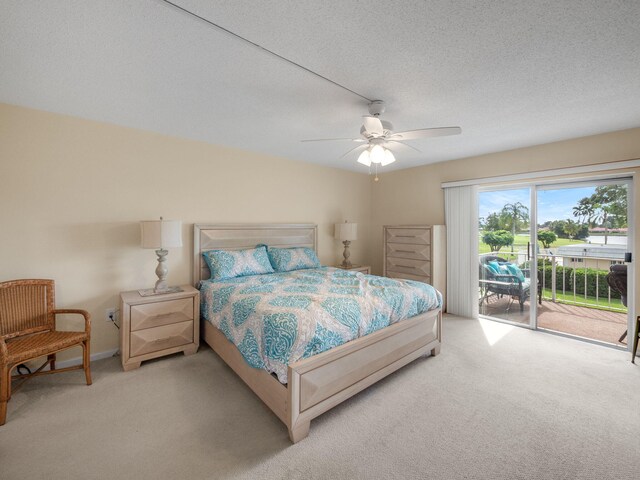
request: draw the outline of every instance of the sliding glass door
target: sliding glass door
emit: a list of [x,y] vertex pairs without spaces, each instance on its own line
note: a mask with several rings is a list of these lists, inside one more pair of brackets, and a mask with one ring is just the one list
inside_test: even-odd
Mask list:
[[541,186],[537,190],[537,237],[540,248],[538,255],[539,284],[541,295],[541,302],[537,309],[536,322],[537,328],[620,346],[626,346],[626,334],[628,326],[626,293],[627,283],[625,253],[629,251],[629,197],[630,183],[623,180]]
[[535,184],[508,189],[486,188],[479,192],[479,255],[477,267],[479,271],[478,299],[480,315],[499,321],[581,338],[591,341],[627,347],[626,333],[631,323],[627,305],[627,279],[626,270],[633,242],[631,182],[628,178],[599,181]]
[[484,316],[521,325],[532,326],[531,305],[530,298],[535,295],[535,288],[532,294],[532,281],[531,258],[531,208],[532,188],[526,187],[516,189],[484,190],[479,193],[479,256],[478,260],[479,276],[479,313]]

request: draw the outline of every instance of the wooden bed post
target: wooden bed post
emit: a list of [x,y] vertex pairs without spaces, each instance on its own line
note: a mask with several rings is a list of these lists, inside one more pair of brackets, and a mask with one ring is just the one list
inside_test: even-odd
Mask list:
[[296,443],[301,440],[307,437],[310,429],[310,420],[300,420],[300,374],[294,370],[289,365],[288,372],[288,397],[289,401],[287,405],[287,412],[288,422],[287,424],[289,436],[292,443]]
[[438,345],[431,350],[431,356],[437,356],[440,352],[441,348],[442,334],[442,313],[441,309],[438,313],[437,324],[437,335]]

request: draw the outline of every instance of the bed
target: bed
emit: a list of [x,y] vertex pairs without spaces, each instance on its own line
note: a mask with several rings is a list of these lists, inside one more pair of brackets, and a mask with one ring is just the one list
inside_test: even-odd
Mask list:
[[[295,443],[308,436],[311,420],[396,370],[421,356],[439,354],[441,338],[441,308],[436,308],[382,328],[306,358],[294,359],[286,364],[282,372],[274,367],[272,374],[265,369],[252,367],[243,353],[229,339],[231,333],[223,328],[224,332],[205,319],[201,322],[204,340],[244,381],[287,427],[291,441]],[[309,224],[278,225],[213,225],[195,224],[194,229],[194,284],[208,288],[209,270],[201,253],[210,250],[237,250],[254,248],[258,243],[271,247],[306,247],[317,250],[317,226]],[[325,276],[368,283],[384,282],[382,278],[353,273],[335,272],[331,269],[320,269],[315,273],[310,271],[287,277],[285,282],[294,282],[302,276]],[[262,279],[238,279],[238,282],[256,282]]]

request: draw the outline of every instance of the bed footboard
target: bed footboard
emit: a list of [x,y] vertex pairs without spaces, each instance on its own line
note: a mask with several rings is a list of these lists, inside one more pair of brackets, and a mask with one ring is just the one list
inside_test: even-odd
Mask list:
[[295,363],[289,366],[288,375],[289,381],[288,388],[290,401],[288,413],[290,438],[294,443],[305,437],[308,432],[310,420],[316,417],[417,358],[427,354],[435,355],[439,353],[441,332],[441,310],[429,312],[401,322],[323,353]]
[[311,420],[422,355],[436,355],[440,352],[441,336],[441,310],[433,310],[393,325],[330,350],[290,365],[288,371],[289,384],[285,386],[266,371],[252,368],[245,362],[237,348],[227,340],[221,332],[207,321],[203,322],[203,338],[218,354],[286,425],[292,442],[296,443],[308,435]]

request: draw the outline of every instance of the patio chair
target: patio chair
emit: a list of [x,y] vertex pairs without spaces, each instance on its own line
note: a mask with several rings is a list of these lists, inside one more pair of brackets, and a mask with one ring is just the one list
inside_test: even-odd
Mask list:
[[[626,308],[627,304],[627,264],[615,264],[610,266],[610,270],[606,277],[605,277],[610,288],[614,291],[620,294],[622,303]],[[626,330],[618,340],[621,344],[629,332]]]
[[[53,280],[39,280],[35,279],[0,282],[0,425],[4,425],[6,419],[7,405],[12,393],[12,380],[24,379],[22,383],[33,376],[61,372],[78,369],[84,369],[87,386],[91,384],[90,361],[90,315],[86,310],[66,309],[55,309],[54,294],[55,286]],[[83,365],[55,369],[56,353],[76,346],[81,346],[83,350]],[[84,318],[84,331],[58,331],[55,327],[55,317],[59,314],[81,314]],[[35,372],[12,376],[12,370],[25,362],[44,356],[48,358]],[[42,371],[49,364],[50,370]]]
[[[505,294],[512,299],[517,299],[520,307],[521,313],[524,309],[524,303],[530,296],[530,280],[527,276],[530,272],[527,270],[522,271],[525,277],[522,281],[518,276],[507,273],[496,274],[487,264],[491,261],[496,261],[500,264],[505,264],[509,263],[506,259],[492,255],[485,255],[480,258],[480,270],[479,275],[481,287],[483,292],[480,301],[481,306],[492,293],[501,299]],[[510,307],[510,302],[507,308],[507,311]]]

